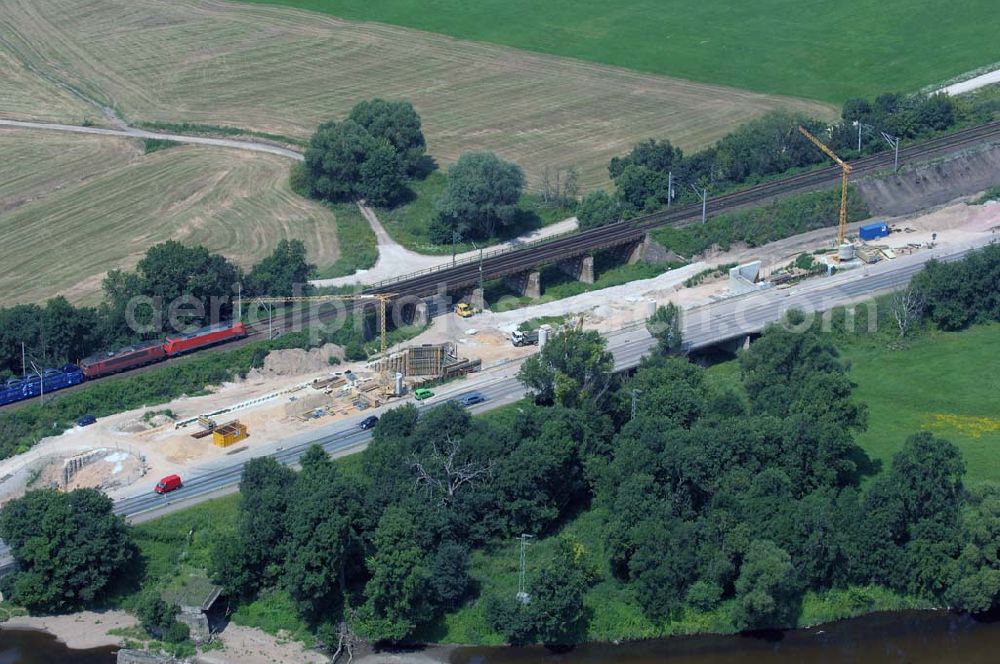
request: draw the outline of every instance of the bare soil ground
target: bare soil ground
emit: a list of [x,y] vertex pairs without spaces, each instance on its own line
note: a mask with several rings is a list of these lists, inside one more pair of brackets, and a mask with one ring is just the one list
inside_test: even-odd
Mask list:
[[281,238],[303,239],[312,262],[330,264],[338,257],[335,218],[330,209],[295,195],[288,185],[288,162],[282,157],[197,146],[180,146],[144,155],[140,141],[0,128],[0,236],[0,305],[39,301],[60,293],[75,302],[91,303],[98,299],[101,280],[110,269],[133,267],[150,245],[169,239],[204,245],[247,267],[269,253]]
[[223,645],[222,650],[200,654],[196,661],[203,664],[272,664],[282,662],[301,664],[323,664],[331,659],[317,652],[306,649],[303,645],[297,642],[279,639],[258,629],[241,626],[229,623],[218,636]]
[[[491,149],[521,164],[534,182],[544,166],[579,166],[582,186],[590,187],[605,183],[607,160],[648,136],[666,136],[687,150],[706,145],[739,124],[777,107],[829,117],[831,108],[815,102],[769,96],[471,42],[391,26],[351,22],[287,8],[232,4],[215,0],[8,0],[0,17],[0,30],[7,36],[1,48],[82,90],[103,105],[113,105],[129,120],[226,124],[306,138],[319,122],[343,116],[358,100],[377,97],[410,99],[422,116],[431,154],[447,164],[465,150]],[[23,104],[8,109],[0,101],[0,114],[27,119],[52,111]]]

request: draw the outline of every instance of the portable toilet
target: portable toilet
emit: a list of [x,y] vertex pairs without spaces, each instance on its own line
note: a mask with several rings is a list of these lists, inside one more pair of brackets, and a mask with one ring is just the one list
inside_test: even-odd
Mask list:
[[859,236],[861,240],[866,241],[876,240],[876,239],[890,235],[890,230],[887,223],[883,221],[865,225],[860,227],[859,232]]

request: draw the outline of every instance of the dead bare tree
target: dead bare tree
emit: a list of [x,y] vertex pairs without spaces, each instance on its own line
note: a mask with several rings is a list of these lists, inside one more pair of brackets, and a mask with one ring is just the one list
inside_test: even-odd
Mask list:
[[364,644],[365,640],[355,633],[346,620],[341,620],[338,626],[338,631],[337,636],[338,640],[337,647],[331,658],[331,664],[337,664],[339,657],[343,654],[347,654],[347,664],[352,662],[355,648]]
[[564,204],[572,204],[576,202],[579,196],[580,189],[579,184],[579,171],[576,166],[570,166],[566,172],[566,178],[563,187],[562,196]]
[[447,434],[444,449],[439,449],[437,443],[432,444],[432,453],[426,465],[415,457],[412,464],[417,476],[416,483],[426,485],[434,492],[439,494],[443,503],[448,504],[462,486],[473,483],[492,474],[493,463],[460,462],[461,443]]
[[911,286],[894,294],[891,303],[891,309],[899,330],[900,338],[905,338],[922,316],[925,304],[923,298],[919,292]]
[[543,168],[540,186],[539,193],[543,203],[548,204],[556,195],[553,188],[551,169],[548,165]]

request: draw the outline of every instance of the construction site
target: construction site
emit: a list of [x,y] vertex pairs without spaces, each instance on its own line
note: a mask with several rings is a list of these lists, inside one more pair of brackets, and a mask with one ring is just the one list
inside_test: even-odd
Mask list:
[[[29,488],[97,486],[117,499],[150,491],[158,478],[175,472],[184,478],[198,474],[216,462],[274,452],[287,440],[362,414],[377,414],[403,403],[415,403],[414,390],[456,391],[450,381],[467,380],[470,388],[481,379],[516,373],[517,361],[537,351],[537,345],[513,345],[511,336],[526,322],[542,320],[606,332],[643,321],[660,303],[673,302],[687,309],[767,288],[791,288],[805,280],[821,278],[831,270],[863,269],[872,263],[947,246],[978,244],[992,240],[1000,226],[999,205],[967,205],[963,199],[928,213],[901,216],[815,231],[758,247],[732,246],[728,252],[711,251],[684,266],[648,279],[498,313],[486,309],[466,318],[453,313],[437,316],[412,342],[389,349],[367,362],[345,362],[343,349],[331,344],[309,350],[286,350],[269,353],[262,368],[250,371],[244,380],[217,386],[206,396],[178,398],[170,402],[98,419],[98,423],[41,441],[30,453],[0,462],[0,503],[17,496]],[[434,406],[443,396],[434,396],[423,402]]]

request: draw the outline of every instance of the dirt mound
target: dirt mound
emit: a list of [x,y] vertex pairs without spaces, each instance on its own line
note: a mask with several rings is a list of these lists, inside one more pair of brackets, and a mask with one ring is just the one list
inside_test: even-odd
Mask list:
[[309,350],[291,349],[271,352],[266,358],[262,369],[256,369],[250,372],[250,378],[267,378],[279,376],[289,376],[319,372],[330,368],[330,357],[344,360],[344,352],[341,347],[333,344],[327,344],[321,347]]
[[909,168],[904,167],[899,175],[865,179],[858,183],[863,197],[874,215],[897,216],[908,215],[924,209],[942,205],[962,196],[973,195],[1000,183],[1000,145],[989,148],[971,151],[961,155],[932,163]]

